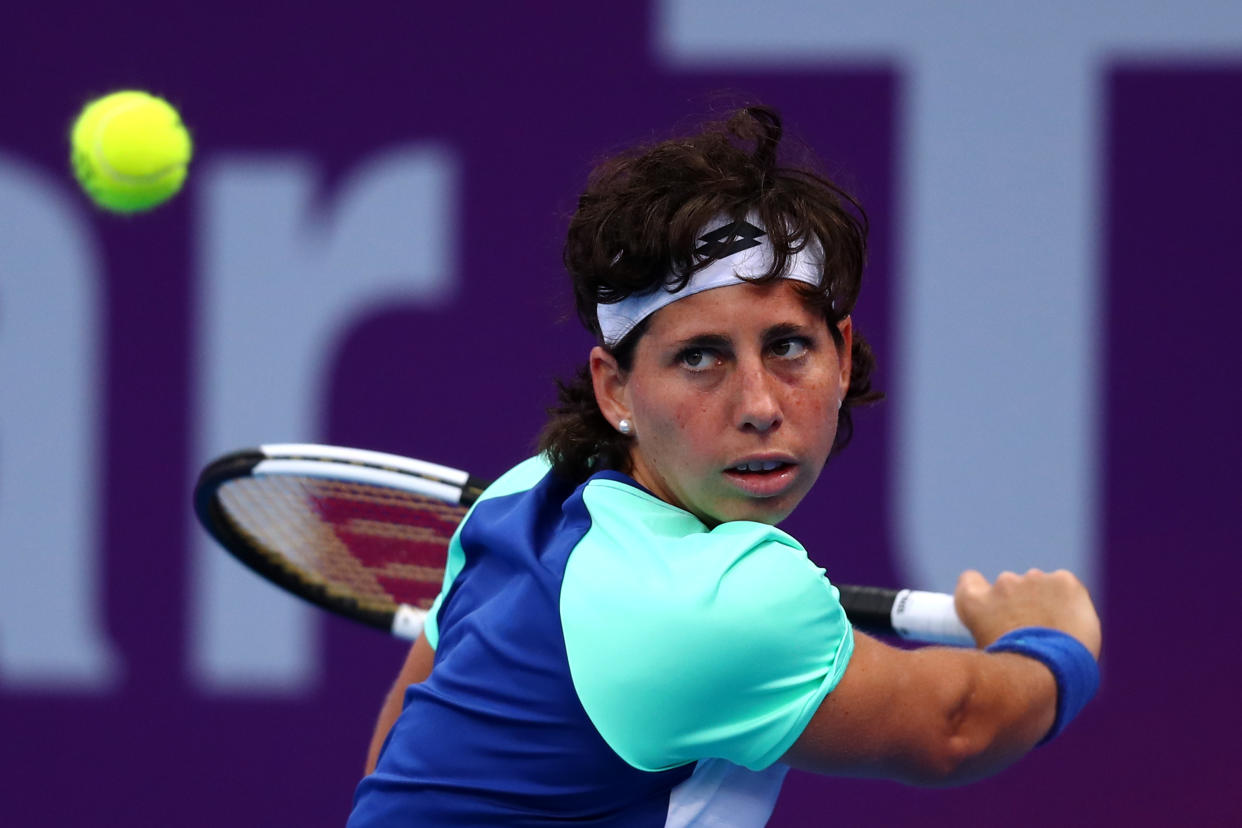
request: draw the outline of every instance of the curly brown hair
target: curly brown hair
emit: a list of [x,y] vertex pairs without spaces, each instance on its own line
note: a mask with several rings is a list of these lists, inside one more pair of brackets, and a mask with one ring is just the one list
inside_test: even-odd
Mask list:
[[[791,259],[814,237],[824,250],[823,272],[818,286],[796,283],[809,304],[822,313],[839,348],[844,343],[836,324],[852,313],[861,287],[868,228],[865,212],[854,198],[824,176],[806,167],[781,166],[777,157],[783,131],[778,113],[768,107],[748,106],[690,136],[633,148],[602,162],[593,170],[569,226],[562,257],[573,284],[578,317],[603,345],[596,307],[667,285],[673,291],[683,288],[694,273],[711,263],[710,254],[696,252],[699,234],[710,221],[726,216],[737,222],[753,211],[760,219],[775,253],[768,273],[750,280],[762,284],[782,277]],[[558,382],[558,398],[538,442],[557,472],[579,482],[601,467],[629,472],[629,437],[619,434],[598,408],[588,366],[583,366],[569,382]],[[869,383],[875,360],[870,348],[855,326],[850,385],[839,416],[834,453],[848,444],[853,431],[851,407],[883,398]],[[609,350],[623,372],[631,369],[635,346],[647,327],[644,320]]]

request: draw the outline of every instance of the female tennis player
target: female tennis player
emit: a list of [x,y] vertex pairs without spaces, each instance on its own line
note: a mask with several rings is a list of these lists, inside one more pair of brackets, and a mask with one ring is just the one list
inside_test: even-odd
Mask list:
[[851,629],[835,589],[798,542],[775,526],[794,510],[851,432],[851,408],[879,396],[870,390],[871,353],[850,318],[861,284],[866,226],[857,204],[826,178],[778,162],[781,122],[769,109],[749,108],[692,136],[626,152],[596,168],[570,225],[564,256],[582,320],[598,339],[585,368],[565,387],[541,440],[541,454],[506,473],[476,503],[452,542],[443,589],[383,708],[349,826],[447,825],[760,826],[768,820],[787,767],[936,785],[961,783],[994,773],[1061,731],[1095,692],[1101,629],[1087,591],[1069,572],[1004,574],[991,584],[977,571],[962,574],[954,600],[980,649],[895,649]]

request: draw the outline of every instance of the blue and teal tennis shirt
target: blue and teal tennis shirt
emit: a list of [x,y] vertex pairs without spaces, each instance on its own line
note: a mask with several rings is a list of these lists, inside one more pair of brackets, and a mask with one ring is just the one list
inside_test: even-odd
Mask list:
[[708,528],[690,513],[660,500],[623,474],[604,470],[577,487],[550,473],[546,461],[534,457],[502,476],[477,502],[451,542],[444,584],[423,633],[437,652],[431,677],[407,689],[403,711],[384,744],[377,769],[358,786],[349,827],[522,825],[543,827],[570,821],[599,826],[764,825],[771,811],[786,768],[778,762],[846,669],[853,647],[853,634],[833,587],[796,541],[773,526],[739,521]]

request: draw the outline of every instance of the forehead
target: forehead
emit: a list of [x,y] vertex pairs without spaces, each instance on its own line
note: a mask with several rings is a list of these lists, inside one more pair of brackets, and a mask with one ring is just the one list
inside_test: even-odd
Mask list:
[[706,290],[671,303],[652,315],[645,337],[657,340],[678,340],[705,335],[712,335],[741,340],[778,325],[792,325],[802,327],[828,324],[819,310],[809,304],[792,281],[782,279],[764,285],[738,284]]

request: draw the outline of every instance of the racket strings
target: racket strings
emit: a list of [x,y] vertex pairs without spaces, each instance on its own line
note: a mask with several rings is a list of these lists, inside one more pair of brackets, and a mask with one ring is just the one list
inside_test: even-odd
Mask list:
[[466,509],[412,493],[352,482],[286,475],[232,479],[219,489],[218,500],[231,524],[260,551],[268,562],[282,568],[287,574],[338,596],[355,600],[363,608],[391,611],[397,603],[429,608],[440,588],[446,548]]

